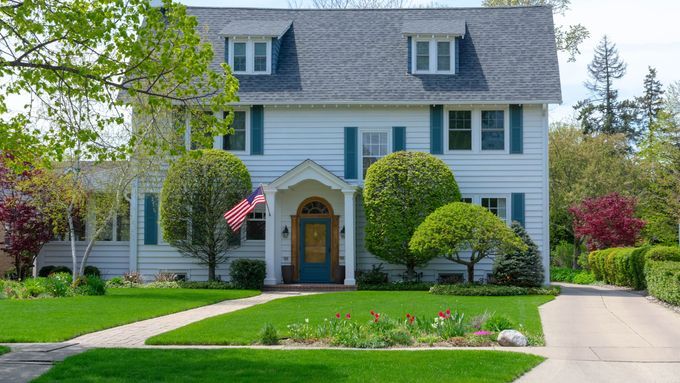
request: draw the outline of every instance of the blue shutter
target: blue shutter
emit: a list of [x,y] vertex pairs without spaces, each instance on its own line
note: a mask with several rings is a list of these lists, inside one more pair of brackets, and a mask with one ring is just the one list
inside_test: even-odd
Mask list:
[[144,198],[144,245],[158,245],[158,194],[145,193]]
[[344,127],[344,179],[357,179],[358,175],[358,131],[357,127]]
[[393,148],[393,152],[402,151],[406,150],[406,127],[393,127],[392,130]]
[[525,228],[525,193],[512,193],[511,197],[512,201],[511,202],[511,217],[512,221],[516,221],[520,223]]
[[263,155],[263,149],[264,133],[263,124],[264,126],[263,105],[253,105],[251,108],[251,135],[250,139],[251,143],[251,155]]
[[412,73],[412,67],[411,69],[412,61],[412,37],[408,36],[410,37],[407,37],[407,64],[407,73]]
[[432,105],[430,108],[430,154],[443,154],[443,105]]
[[523,154],[523,107],[520,105],[510,105],[510,154]]
[[459,60],[460,54],[459,56],[460,46],[460,37],[458,37],[454,39],[454,48],[455,68],[455,74],[459,74]]
[[229,58],[228,60],[229,54],[229,43],[228,38],[225,38],[224,43],[224,62],[228,64],[229,62]]

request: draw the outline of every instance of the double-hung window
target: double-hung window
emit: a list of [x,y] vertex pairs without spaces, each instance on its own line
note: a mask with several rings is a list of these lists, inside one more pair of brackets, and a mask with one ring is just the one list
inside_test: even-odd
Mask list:
[[379,159],[388,154],[389,148],[389,137],[387,131],[368,131],[366,132],[362,132],[361,140],[362,150],[362,160],[363,178],[365,178],[368,168]]
[[425,71],[423,72],[429,71],[430,63],[429,64],[430,54],[429,49],[430,45],[430,41],[416,41],[416,70],[420,72],[421,71]]
[[503,110],[486,110],[481,112],[481,134],[482,150],[505,150],[505,114]]
[[437,72],[447,72],[451,70],[451,41],[437,41]]
[[246,240],[265,240],[265,235],[266,221],[265,212],[262,210],[255,210],[248,215],[246,226]]
[[415,38],[412,48],[414,53],[411,65],[415,74],[455,74],[454,57],[455,49],[454,40],[447,38],[431,38],[429,39]]
[[472,111],[460,111],[449,111],[448,127],[449,133],[449,150],[472,150]]
[[228,60],[234,73],[239,74],[269,74],[271,70],[271,41],[263,38],[255,38],[247,40],[229,40],[229,44],[228,51],[230,56]]
[[[234,111],[234,115],[231,127],[234,130],[232,134],[224,135],[223,140],[223,149],[233,151],[246,151],[246,111]],[[224,118],[228,117],[228,112],[224,112]]]
[[492,213],[504,221],[507,221],[507,207],[506,198],[494,198],[482,197],[481,200],[481,205],[486,208]]

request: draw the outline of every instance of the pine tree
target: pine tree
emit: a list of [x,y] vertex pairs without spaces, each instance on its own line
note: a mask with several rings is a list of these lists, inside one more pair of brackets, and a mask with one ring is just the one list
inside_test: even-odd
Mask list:
[[575,107],[579,112],[578,118],[585,134],[600,133],[611,134],[622,133],[632,140],[636,137],[635,127],[637,119],[637,109],[631,101],[618,102],[618,91],[614,86],[614,81],[622,78],[626,72],[626,65],[620,57],[616,46],[605,35],[596,48],[593,60],[588,66],[590,80],[585,82],[585,87],[592,92],[593,97],[579,102]]
[[494,280],[499,284],[530,287],[535,286],[541,286],[544,282],[544,275],[542,261],[537,245],[532,240],[522,225],[517,222],[513,222],[511,228],[518,237],[520,237],[527,247],[526,251],[498,255],[495,259],[493,269]]
[[664,92],[662,83],[657,78],[657,73],[656,69],[650,66],[648,69],[648,73],[644,79],[644,94],[641,96],[636,98],[637,103],[641,111],[641,116],[642,128],[647,132],[657,119],[660,112],[664,107]]

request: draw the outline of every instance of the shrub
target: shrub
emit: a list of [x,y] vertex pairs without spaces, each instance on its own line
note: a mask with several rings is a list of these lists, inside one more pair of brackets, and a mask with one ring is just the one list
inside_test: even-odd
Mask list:
[[227,282],[217,281],[179,281],[178,283],[181,288],[190,289],[235,289],[236,287],[232,284]]
[[503,221],[484,207],[462,202],[454,202],[439,208],[428,216],[413,234],[409,245],[412,252],[416,254],[427,253],[423,257],[430,259],[437,256],[443,256],[453,262],[465,265],[467,269],[467,282],[474,282],[474,265],[491,254],[520,251],[526,250],[526,246]]
[[171,289],[176,289],[181,288],[181,285],[176,281],[156,281],[149,283],[141,286],[141,287],[146,288],[152,288]]
[[169,272],[158,272],[154,277],[154,282],[172,282],[177,280],[177,275],[173,273]]
[[105,295],[106,291],[106,284],[100,277],[92,275],[87,275],[79,277],[73,284],[74,294],[77,295],[98,296]]
[[358,284],[357,289],[360,290],[387,291],[428,291],[435,284],[432,282],[390,282],[392,283],[372,284]]
[[[167,172],[160,196],[160,221],[163,238],[183,255],[195,259],[208,268],[208,280],[216,280],[216,269],[218,265],[226,262],[229,250],[239,245],[239,234],[229,229],[223,215],[251,192],[252,185],[247,166],[235,155],[223,150],[205,149],[189,152],[173,162]],[[191,223],[191,238],[187,241],[187,222]]]
[[47,277],[51,274],[58,273],[65,273],[72,274],[72,270],[69,268],[65,266],[59,266],[49,265],[43,267],[39,270],[38,275],[40,277]]
[[424,265],[439,254],[425,253],[414,253],[409,247],[409,242],[416,229],[430,213],[441,206],[460,200],[460,193],[453,174],[448,166],[440,159],[428,153],[399,151],[388,155],[380,159],[368,168],[364,183],[363,200],[366,217],[365,240],[367,249],[377,257],[390,263],[406,266],[409,279],[413,279],[415,275],[415,268]]
[[576,270],[569,268],[562,268],[552,267],[550,273],[551,271],[551,281],[558,282],[563,282],[579,284],[590,284],[595,282],[595,278],[593,273],[585,270]]
[[526,246],[526,250],[512,252],[502,253],[495,258],[493,268],[493,276],[496,284],[532,287],[542,286],[544,282],[544,275],[542,261],[538,248],[532,240],[522,225],[517,222],[513,222],[511,228],[515,234],[523,241]]
[[124,287],[124,285],[125,281],[124,281],[123,277],[113,277],[106,282],[106,286],[110,288],[111,287],[115,287],[113,288],[120,287]]
[[591,284],[595,282],[595,278],[593,274],[589,272],[582,271],[574,275],[572,282],[576,284],[583,284],[581,285]]
[[364,285],[377,285],[386,284],[388,281],[388,274],[383,271],[382,263],[378,265],[372,265],[371,270],[367,271],[359,271],[357,274],[357,283],[359,286]]
[[71,286],[72,278],[71,273],[62,272],[57,273],[53,273],[48,276],[46,282],[46,289],[49,294],[54,297],[63,297],[73,295],[73,290]]
[[267,322],[263,328],[260,333],[260,343],[264,345],[274,345],[278,344],[279,340],[277,331],[273,324]]
[[124,282],[126,282],[134,284],[143,284],[144,282],[141,274],[137,272],[128,272],[124,273],[123,278]]
[[680,262],[668,261],[662,261],[648,260],[645,267],[646,281],[649,294],[665,302],[675,305],[680,305]]
[[509,286],[493,285],[471,284],[462,284],[458,285],[435,285],[430,290],[430,294],[441,295],[474,296],[507,296],[530,295],[559,295],[561,289],[557,286],[543,287],[529,287]]
[[231,282],[240,289],[262,289],[264,283],[264,279],[266,275],[266,266],[265,262],[261,260],[241,259],[236,259],[231,263],[230,272]]
[[84,275],[86,276],[90,276],[101,277],[101,272],[97,267],[93,266],[86,266],[84,269]]
[[646,255],[651,249],[648,245],[637,248],[613,248],[591,252],[588,256],[588,262],[596,280],[603,280],[605,283],[631,287],[635,289],[645,289],[644,267]]
[[507,329],[513,329],[515,326],[513,322],[505,316],[495,313],[490,316],[482,326],[482,329],[489,331],[496,332],[500,332]]
[[680,246],[657,246],[650,248],[646,255],[647,259],[658,261],[673,261],[680,262]]
[[29,278],[23,281],[24,286],[26,291],[26,294],[31,297],[39,297],[42,295],[47,294],[46,278],[39,277],[37,278]]

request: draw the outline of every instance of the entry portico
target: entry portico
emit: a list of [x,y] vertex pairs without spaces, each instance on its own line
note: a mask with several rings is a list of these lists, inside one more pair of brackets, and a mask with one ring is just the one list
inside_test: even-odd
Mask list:
[[263,187],[269,209],[266,219],[265,258],[267,273],[265,285],[275,285],[283,282],[308,283],[342,283],[355,286],[356,248],[355,223],[356,209],[355,198],[358,187],[346,182],[313,161],[308,159]]

